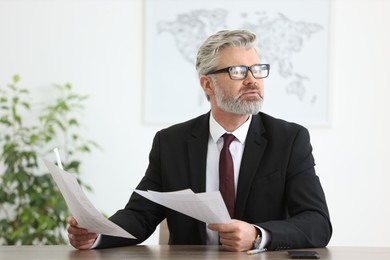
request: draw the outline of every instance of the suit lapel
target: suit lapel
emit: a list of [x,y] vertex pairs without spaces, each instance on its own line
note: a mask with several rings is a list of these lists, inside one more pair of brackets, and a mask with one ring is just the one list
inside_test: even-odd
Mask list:
[[235,212],[236,218],[241,219],[243,215],[251,185],[254,177],[256,173],[265,150],[267,143],[267,139],[262,136],[262,133],[266,131],[262,122],[260,114],[252,116],[252,121],[248,131],[240,169],[238,184],[237,189],[236,203],[236,207]]
[[[194,128],[192,132],[192,138],[187,141],[188,147],[188,157],[190,177],[191,185],[191,189],[196,193],[205,192],[206,186],[206,170],[207,154],[207,150],[209,135],[209,113],[205,115],[200,117]],[[198,221],[198,227],[202,244],[206,244],[207,242],[206,227],[204,222]]]
[[194,128],[192,132],[192,138],[187,141],[188,147],[188,157],[190,176],[191,185],[191,189],[196,193],[205,192],[206,182],[206,170],[207,154],[207,150],[209,134],[209,114],[207,114],[201,117],[200,117]]

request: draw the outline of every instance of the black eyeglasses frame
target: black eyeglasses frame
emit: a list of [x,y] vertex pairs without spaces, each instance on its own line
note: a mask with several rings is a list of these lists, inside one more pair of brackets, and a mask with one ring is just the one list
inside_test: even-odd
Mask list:
[[[235,80],[242,80],[246,79],[248,75],[248,71],[250,71],[252,75],[255,79],[261,79],[265,78],[269,76],[270,66],[270,64],[253,64],[255,65],[247,66],[243,65],[235,66],[231,66],[224,68],[216,70],[211,71],[205,74],[207,75],[223,73],[226,73],[226,71],[229,75],[230,79]],[[238,68],[236,67],[245,68],[246,72],[245,77],[241,78],[232,78],[230,72],[232,68]],[[261,68],[265,66],[267,71],[267,75],[262,77],[255,77],[252,71],[252,68],[255,66],[260,66]]]

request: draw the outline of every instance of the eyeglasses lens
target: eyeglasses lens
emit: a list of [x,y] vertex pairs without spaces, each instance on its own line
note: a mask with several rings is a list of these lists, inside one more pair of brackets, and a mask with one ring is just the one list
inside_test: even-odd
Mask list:
[[[247,67],[243,66],[234,66],[230,68],[229,73],[231,78],[234,79],[245,79],[247,75],[248,69]],[[259,64],[261,65],[254,65],[250,67],[250,69],[254,78],[258,79],[267,77],[269,71],[267,66],[265,65]]]
[[255,65],[250,68],[252,73],[255,78],[264,78],[268,76],[269,70],[267,65]]
[[246,77],[247,73],[247,69],[246,67],[238,66],[233,66],[235,67],[231,67],[229,73],[232,79],[242,79]]

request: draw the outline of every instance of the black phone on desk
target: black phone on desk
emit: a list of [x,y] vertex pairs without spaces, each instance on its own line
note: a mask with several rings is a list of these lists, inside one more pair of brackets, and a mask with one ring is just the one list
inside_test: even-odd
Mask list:
[[318,252],[314,251],[288,251],[289,257],[293,259],[320,259],[320,254]]

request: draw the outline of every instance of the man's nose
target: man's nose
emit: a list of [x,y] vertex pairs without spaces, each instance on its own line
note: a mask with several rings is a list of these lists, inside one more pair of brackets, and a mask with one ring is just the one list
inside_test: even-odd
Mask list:
[[245,85],[250,84],[254,84],[252,83],[256,82],[257,78],[256,80],[253,75],[251,70],[248,70],[247,73],[246,79],[245,77],[243,84],[244,82]]

